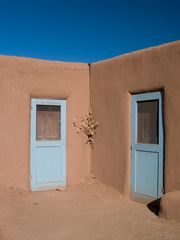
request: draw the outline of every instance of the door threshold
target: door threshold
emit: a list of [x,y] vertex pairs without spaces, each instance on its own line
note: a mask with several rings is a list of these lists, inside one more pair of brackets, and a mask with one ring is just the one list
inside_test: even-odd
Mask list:
[[130,195],[130,199],[137,202],[144,204],[147,204],[157,199],[158,198],[153,197],[138,193],[131,193]]

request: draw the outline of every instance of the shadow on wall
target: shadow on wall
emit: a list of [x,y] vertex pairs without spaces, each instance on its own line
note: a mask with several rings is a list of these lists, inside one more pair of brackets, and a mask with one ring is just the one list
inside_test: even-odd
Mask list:
[[[109,86],[100,90],[104,93],[100,97],[98,93],[99,89],[98,87],[93,89],[96,93],[94,97],[95,98],[93,106],[93,109],[96,113],[95,117],[99,124],[95,141],[95,148],[91,155],[91,170],[94,175],[96,175],[99,180],[105,184],[116,189],[123,194],[129,190],[129,173],[130,145],[130,109],[131,97],[128,93],[124,96],[119,90],[118,88],[110,87]],[[128,103],[128,107],[121,107],[126,104],[124,102]],[[110,96],[110,89],[113,94]],[[122,129],[126,129],[126,132],[122,131]],[[120,160],[123,159],[124,161]]]

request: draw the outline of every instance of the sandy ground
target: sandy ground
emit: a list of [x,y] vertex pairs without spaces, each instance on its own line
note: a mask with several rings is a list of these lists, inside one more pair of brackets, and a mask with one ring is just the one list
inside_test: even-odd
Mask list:
[[63,192],[59,191],[52,191],[28,193],[13,189],[1,189],[0,194],[0,239],[3,240],[140,240],[145,239],[160,240],[180,240],[180,223],[174,222],[159,218],[147,209],[146,205],[132,201],[110,188],[106,187],[98,182],[91,183],[85,183],[72,187],[68,187],[67,191]]

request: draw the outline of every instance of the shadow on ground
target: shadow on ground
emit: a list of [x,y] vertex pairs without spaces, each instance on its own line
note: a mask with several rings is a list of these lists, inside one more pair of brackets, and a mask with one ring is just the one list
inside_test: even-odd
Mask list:
[[162,198],[157,199],[147,204],[148,209],[154,213],[155,215],[159,216],[160,209],[160,205],[161,199]]

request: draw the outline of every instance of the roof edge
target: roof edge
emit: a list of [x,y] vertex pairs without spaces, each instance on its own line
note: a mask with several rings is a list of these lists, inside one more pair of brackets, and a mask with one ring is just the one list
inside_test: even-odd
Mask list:
[[153,51],[157,49],[161,49],[169,47],[179,45],[180,47],[180,40],[175,41],[161,44],[159,45],[146,48],[138,50],[132,51],[134,52],[130,52],[120,55],[110,58],[104,60],[96,61],[98,62],[93,62],[89,65],[91,65],[97,64],[104,63],[115,60],[120,59],[126,57],[135,56],[133,55],[138,55]]

